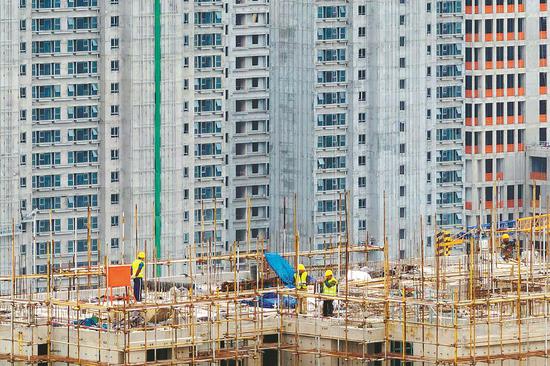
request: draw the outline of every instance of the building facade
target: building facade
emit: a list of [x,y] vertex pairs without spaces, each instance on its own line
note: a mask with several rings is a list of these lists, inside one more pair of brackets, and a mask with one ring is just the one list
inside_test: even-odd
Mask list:
[[[124,2],[117,0],[24,0],[1,4],[0,114],[0,246],[9,252],[14,222],[17,246],[17,265],[22,273],[44,273],[51,241],[55,267],[83,266],[107,256],[111,263],[129,262],[139,249],[164,258],[229,252],[238,242],[243,250],[265,238],[272,250],[291,251],[298,236],[302,248],[324,248],[344,240],[381,243],[387,236],[393,258],[415,255],[423,242],[430,248],[435,228],[458,230],[478,222],[503,221],[526,215],[534,204],[542,205],[546,194],[547,12],[546,1],[498,0],[379,1],[279,0],[227,0],[158,1]],[[3,255],[1,268],[8,274],[11,260]]]
[[466,43],[465,66],[465,119],[464,124],[465,136],[465,225],[517,219],[530,213],[533,203],[537,208],[548,192],[546,185],[547,163],[543,147],[547,140],[547,14],[547,1],[465,1],[465,38]]

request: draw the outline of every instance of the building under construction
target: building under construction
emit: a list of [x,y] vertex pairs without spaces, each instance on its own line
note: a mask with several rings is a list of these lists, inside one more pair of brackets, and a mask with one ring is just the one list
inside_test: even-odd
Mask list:
[[[511,228],[474,228],[439,244],[433,253],[425,252],[422,238],[418,246],[418,258],[390,261],[387,240],[379,245],[355,245],[343,239],[321,250],[302,250],[297,236],[292,252],[274,254],[294,266],[302,262],[313,277],[321,278],[326,268],[331,268],[340,282],[336,297],[323,296],[313,284],[305,293],[288,286],[266,260],[265,243],[260,239],[246,250],[235,244],[228,255],[197,257],[193,250],[180,259],[157,259],[154,255],[146,256],[145,294],[143,302],[134,302],[124,265],[111,267],[101,254],[89,255],[90,266],[64,269],[55,267],[55,253],[48,250],[48,271],[44,274],[7,276],[0,279],[12,291],[0,299],[0,357],[4,364],[73,365],[180,365],[191,364],[244,365],[351,365],[391,363],[454,364],[492,363],[511,364],[546,364],[549,356],[549,268],[547,238],[550,227],[550,214],[519,219]],[[504,260],[501,254],[501,238],[504,231],[514,239],[513,256]],[[333,318],[320,315],[321,301],[335,299],[336,309]],[[307,298],[307,314],[299,314],[295,303],[297,297]],[[36,281],[46,281],[46,293],[35,293]],[[450,255],[445,246],[463,247],[462,254]],[[185,274],[175,268],[188,268]]]

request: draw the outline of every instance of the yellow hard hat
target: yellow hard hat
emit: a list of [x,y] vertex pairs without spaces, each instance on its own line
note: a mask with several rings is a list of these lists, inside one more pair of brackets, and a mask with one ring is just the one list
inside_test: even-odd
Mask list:
[[505,240],[509,239],[510,238],[508,234],[506,232],[504,235],[503,233],[502,239]]
[[331,271],[330,269],[325,272],[325,277],[328,277],[333,275],[332,269]]
[[298,267],[298,271],[305,271],[305,266],[303,264],[299,264]]
[[140,259],[145,259],[145,253],[142,251],[138,253],[137,258]]

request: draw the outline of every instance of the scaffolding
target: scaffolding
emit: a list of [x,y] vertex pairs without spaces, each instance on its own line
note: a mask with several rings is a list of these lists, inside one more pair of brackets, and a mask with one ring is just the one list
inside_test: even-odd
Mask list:
[[[550,223],[546,214],[525,219],[515,230],[516,244],[515,258],[506,261],[499,257],[499,233],[488,231],[484,240],[481,230],[467,238],[467,253],[445,257],[426,252],[421,238],[418,258],[393,261],[389,259],[387,240],[379,246],[351,244],[343,237],[328,248],[316,250],[301,250],[298,235],[294,241],[294,250],[283,254],[291,264],[304,263],[314,277],[321,278],[326,268],[331,268],[340,282],[337,295],[333,297],[320,293],[316,284],[306,293],[283,285],[264,259],[266,243],[260,238],[245,250],[235,242],[228,254],[199,256],[191,249],[183,259],[146,259],[145,295],[143,302],[135,303],[127,289],[114,289],[114,298],[107,295],[108,260],[99,253],[95,259],[89,252],[88,267],[63,269],[55,267],[55,253],[48,246],[48,264],[46,274],[16,275],[15,267],[11,275],[0,277],[1,282],[11,289],[10,294],[0,297],[0,359],[11,364],[144,365],[214,364],[227,365],[297,365],[314,363],[320,365],[407,364],[451,364],[548,362],[549,341],[548,231]],[[335,301],[337,305],[334,317],[321,317],[320,310],[322,301]],[[292,300],[302,297],[308,303],[308,314],[299,314]],[[36,281],[46,281],[46,293],[34,293]],[[383,252],[383,260],[372,260],[372,252]],[[273,308],[265,307],[266,297],[275,299]],[[357,272],[371,274],[361,278],[354,277]],[[15,236],[12,241],[12,254],[15,250]],[[180,268],[186,268],[187,273],[178,273]],[[154,276],[161,271],[165,277]],[[220,268],[232,269],[221,273]]]

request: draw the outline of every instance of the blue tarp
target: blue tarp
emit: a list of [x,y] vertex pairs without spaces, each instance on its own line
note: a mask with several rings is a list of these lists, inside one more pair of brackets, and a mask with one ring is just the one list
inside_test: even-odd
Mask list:
[[280,255],[276,253],[268,253],[270,252],[264,254],[267,261],[269,265],[281,280],[287,287],[294,288],[294,277],[295,271],[293,267]]
[[[273,292],[269,292],[271,293],[266,293],[261,296],[256,298],[257,299],[242,302],[252,306],[257,306],[265,308],[276,308],[278,304],[279,300],[279,296]],[[283,302],[282,308],[295,308],[296,304],[296,299],[293,297],[285,295],[286,296],[282,296]]]
[[[503,221],[497,222],[497,229],[512,229],[516,227],[516,221],[514,220],[506,220],[508,221]],[[481,227],[483,229],[490,229],[491,227],[491,223],[485,223],[487,224],[482,224]],[[479,227],[474,225],[475,226],[468,226],[467,229],[470,230],[474,229]]]

